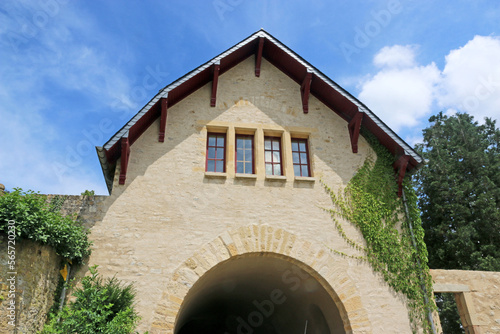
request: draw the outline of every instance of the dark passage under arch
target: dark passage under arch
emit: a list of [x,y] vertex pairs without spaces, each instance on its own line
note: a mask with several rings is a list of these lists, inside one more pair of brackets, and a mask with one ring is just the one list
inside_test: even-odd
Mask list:
[[252,254],[233,258],[221,263],[210,270],[198,280],[188,293],[182,305],[175,327],[175,334],[211,333],[230,334],[268,334],[273,333],[294,334],[330,334],[345,333],[343,324],[339,311],[332,298],[316,278],[285,259],[271,256],[263,256],[259,254]]

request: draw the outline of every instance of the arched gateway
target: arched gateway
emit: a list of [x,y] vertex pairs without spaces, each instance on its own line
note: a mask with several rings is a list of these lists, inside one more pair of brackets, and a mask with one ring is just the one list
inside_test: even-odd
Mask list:
[[308,272],[293,264],[293,259],[281,257],[273,253],[250,253],[242,256],[233,257],[219,264],[210,270],[198,280],[185,297],[176,321],[174,333],[179,334],[199,333],[204,330],[209,332],[248,333],[255,331],[261,333],[291,333],[302,328],[313,333],[345,333],[341,317],[333,299],[318,280]]
[[329,255],[329,250],[302,240],[285,230],[264,225],[250,225],[221,235],[187,260],[175,272],[156,312],[156,319],[153,324],[151,333],[170,333],[181,334],[198,333],[204,331],[212,333],[290,333],[300,328],[309,333],[352,333],[351,321],[355,321],[359,330],[368,322],[366,311],[361,306],[361,299],[356,288],[345,274],[345,267]]

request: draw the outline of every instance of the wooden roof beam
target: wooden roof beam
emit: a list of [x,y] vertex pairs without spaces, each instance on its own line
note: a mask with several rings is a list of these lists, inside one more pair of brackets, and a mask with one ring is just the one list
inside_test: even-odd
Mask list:
[[161,104],[160,126],[159,132],[159,136],[158,141],[160,142],[164,142],[166,126],[167,114],[168,103],[168,99],[167,97],[163,97],[160,102]]
[[361,126],[364,115],[364,113],[358,110],[350,122],[349,121],[348,128],[351,142],[352,152],[357,154],[358,150],[358,142],[360,131]]
[[211,107],[215,107],[216,105],[216,96],[217,92],[218,80],[220,68],[220,61],[217,61],[217,62],[213,64],[213,74],[212,87],[212,91],[210,105]]
[[398,186],[398,197],[402,197],[402,184],[407,168],[410,158],[410,156],[406,155],[402,155],[395,163],[394,161],[393,168],[395,169],[396,173],[396,179]]
[[121,166],[120,170],[119,183],[120,185],[124,185],[126,179],[127,169],[130,153],[130,146],[129,142],[128,133],[127,132],[127,136],[121,138]]
[[257,52],[255,62],[255,75],[256,77],[260,77],[261,63],[262,59],[263,47],[264,43],[264,39],[263,37],[259,37],[258,49]]
[[301,87],[301,94],[303,111],[304,113],[308,113],[308,104],[310,92],[310,88],[312,79],[312,73],[308,69],[303,80]]

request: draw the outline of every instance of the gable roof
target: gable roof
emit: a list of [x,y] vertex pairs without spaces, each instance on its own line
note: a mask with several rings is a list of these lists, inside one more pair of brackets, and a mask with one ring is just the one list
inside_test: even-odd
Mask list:
[[285,45],[265,31],[261,29],[239,43],[163,88],[133,117],[101,147],[96,147],[98,155],[109,192],[111,193],[116,162],[120,157],[122,152],[120,143],[122,138],[128,138],[128,145],[132,145],[143,133],[161,114],[160,99],[168,97],[168,107],[172,106],[213,80],[213,65],[218,65],[219,74],[223,74],[239,63],[261,51],[264,58],[300,85],[302,84],[306,75],[310,75],[310,93],[349,123],[362,113],[362,126],[374,135],[394,156],[405,156],[407,161],[406,170],[411,171],[420,167],[424,162],[423,158],[382,121],[365,105]]

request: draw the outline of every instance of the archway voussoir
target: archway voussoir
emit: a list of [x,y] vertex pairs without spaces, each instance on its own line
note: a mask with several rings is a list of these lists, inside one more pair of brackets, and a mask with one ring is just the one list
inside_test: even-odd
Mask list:
[[209,266],[209,268],[211,268],[218,264],[220,262],[217,260],[217,256],[212,251],[209,246],[204,246],[200,254],[200,258],[202,258]]
[[224,261],[230,258],[232,256],[231,255],[225,245],[221,238],[220,237],[209,243],[210,249],[211,249],[213,254],[215,254],[218,261],[219,262]]
[[260,242],[260,234],[261,230],[259,225],[252,225],[251,228],[253,239],[254,246],[253,250],[256,251],[261,251]]
[[283,230],[278,228],[279,229],[275,229],[272,234],[271,243],[269,251],[272,252],[278,253],[282,242],[283,240]]
[[296,240],[296,236],[286,232],[284,236],[284,240],[282,246],[281,244],[280,252],[281,254],[288,255],[290,254],[292,250]]
[[173,303],[179,306],[182,305],[183,299],[180,297],[176,295],[171,295],[170,293],[167,297],[168,302]]
[[243,253],[253,252],[258,250],[255,246],[255,237],[252,230],[252,226],[246,226],[239,229],[238,232],[239,235],[243,245],[245,251]]
[[191,286],[198,280],[200,276],[194,271],[191,269],[187,267],[184,266],[177,270],[178,276],[176,276],[175,281],[190,287]]
[[238,230],[234,231],[229,232],[230,235],[232,240],[237,254],[242,254],[247,252],[246,248],[242,239],[241,238],[240,231]]
[[260,251],[267,251],[269,248],[267,244],[267,237],[268,235],[267,230],[268,226],[264,225],[261,225],[260,228],[259,245],[260,243]]
[[266,251],[271,252],[273,239],[274,235],[274,229],[270,226],[266,226]]

